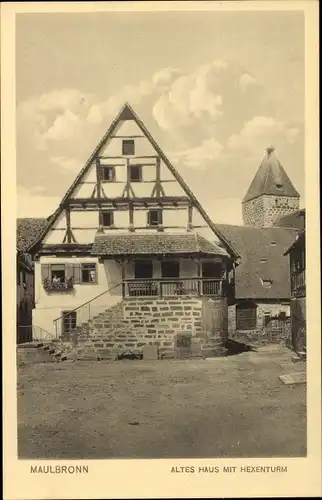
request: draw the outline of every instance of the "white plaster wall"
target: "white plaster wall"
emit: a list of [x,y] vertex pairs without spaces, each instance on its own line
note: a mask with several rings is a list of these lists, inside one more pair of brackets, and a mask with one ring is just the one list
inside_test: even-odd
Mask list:
[[[149,197],[151,196],[154,185],[153,183],[147,183],[133,182],[131,184],[134,194],[135,197]],[[132,193],[131,196],[133,196]]]
[[[119,284],[121,281],[121,272],[120,268],[116,262],[112,260],[108,260],[103,263],[99,263],[97,258],[87,257],[80,258],[74,257],[60,258],[47,256],[42,258],[35,265],[35,308],[33,312],[33,324],[53,333],[54,329],[53,320],[61,316],[64,310],[72,310],[82,305],[96,297],[102,293],[109,290],[109,292],[96,299],[88,306],[81,307],[78,311],[77,322],[81,323],[88,320],[92,316],[101,312],[122,299],[122,289]],[[95,262],[97,266],[97,284],[84,284],[74,285],[74,289],[71,293],[61,292],[48,293],[44,290],[41,278],[41,264],[62,263],[85,263],[88,262]]]
[[99,214],[98,210],[96,211],[89,211],[83,210],[81,211],[71,211],[70,215],[71,227],[74,231],[74,228],[80,227],[97,228],[98,226]]
[[186,196],[186,194],[178,182],[167,182],[162,185],[166,196]]
[[96,185],[96,182],[89,182],[87,183],[83,183],[78,185],[73,193],[73,198],[90,198]]
[[113,133],[113,136],[117,136],[119,135],[124,136],[139,135],[143,135],[142,131],[140,129],[134,120],[121,120],[118,124]]
[[166,226],[178,226],[183,228],[181,229],[185,229],[187,228],[188,220],[188,210],[187,208],[173,209],[168,209],[167,211],[166,207],[164,210],[163,208],[163,225]]
[[43,244],[53,244],[62,243],[65,235],[65,231],[67,230],[49,230],[49,231],[43,240]]
[[89,244],[94,242],[94,239],[97,232],[97,227],[96,229],[92,229],[88,228],[89,229],[83,229],[77,230],[73,229],[72,231],[77,243],[82,244]]
[[160,176],[161,180],[171,180],[177,182],[175,178],[167,166],[163,161],[161,161],[160,166]]

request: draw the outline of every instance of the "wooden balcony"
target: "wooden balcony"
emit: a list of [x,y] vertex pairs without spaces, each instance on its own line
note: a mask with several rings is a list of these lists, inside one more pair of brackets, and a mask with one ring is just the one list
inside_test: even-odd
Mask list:
[[305,270],[299,270],[301,271],[296,271],[292,273],[291,278],[291,293],[292,297],[305,297],[306,293],[306,283]]
[[148,279],[142,280],[138,279],[124,280],[123,283],[123,298],[146,297],[166,297],[188,295],[200,296],[219,297],[224,295],[224,291],[223,280],[219,279],[209,278],[162,278],[158,279]]

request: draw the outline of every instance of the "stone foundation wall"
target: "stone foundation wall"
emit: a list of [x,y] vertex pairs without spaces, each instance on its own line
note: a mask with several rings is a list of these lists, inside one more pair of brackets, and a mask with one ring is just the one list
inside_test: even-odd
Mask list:
[[[127,299],[106,311],[102,313],[78,330],[78,336],[77,353],[78,357],[92,357],[114,359],[125,351],[130,351],[137,354],[141,352],[144,345],[149,344],[157,346],[161,357],[176,357],[176,338],[179,333],[191,337],[191,348],[193,355],[202,356],[221,354],[227,337],[227,322],[218,324],[218,328],[211,331],[206,328],[204,318],[204,299],[186,296],[160,299]],[[209,301],[214,303],[214,310],[217,315],[220,308],[226,308],[221,317],[227,318],[227,304],[225,299],[217,299],[220,301]],[[212,307],[207,300],[207,308]]]
[[248,344],[261,345],[265,345],[271,343],[280,343],[284,344],[288,343],[290,336],[290,323],[287,324],[284,331],[276,332],[272,331],[268,328],[266,328],[264,322],[265,316],[268,312],[272,316],[277,316],[281,313],[285,313],[286,317],[290,317],[290,304],[278,302],[273,303],[257,302],[257,322],[256,329],[245,331],[236,329],[236,304],[228,306],[228,335],[230,339]]

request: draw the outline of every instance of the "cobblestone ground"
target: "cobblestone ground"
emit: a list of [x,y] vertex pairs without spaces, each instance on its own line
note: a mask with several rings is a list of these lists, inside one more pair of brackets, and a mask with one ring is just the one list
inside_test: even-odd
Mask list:
[[18,368],[18,445],[20,458],[110,458],[247,457],[302,456],[306,454],[306,384],[286,386],[279,381],[279,375],[306,370],[302,362],[292,364],[290,351],[284,348],[268,346],[253,352],[209,360],[188,360],[93,362],[42,364]]

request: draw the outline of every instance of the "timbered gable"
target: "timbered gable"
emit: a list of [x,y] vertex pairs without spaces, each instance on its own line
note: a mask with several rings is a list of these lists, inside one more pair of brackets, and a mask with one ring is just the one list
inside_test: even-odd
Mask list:
[[181,177],[169,161],[143,124],[127,103],[114,121],[64,197],[59,207],[51,219],[51,223],[40,239],[40,245],[57,244],[92,244],[97,232],[133,232],[144,233],[154,231],[180,233],[195,230],[211,240],[221,240],[214,229],[212,222]]

